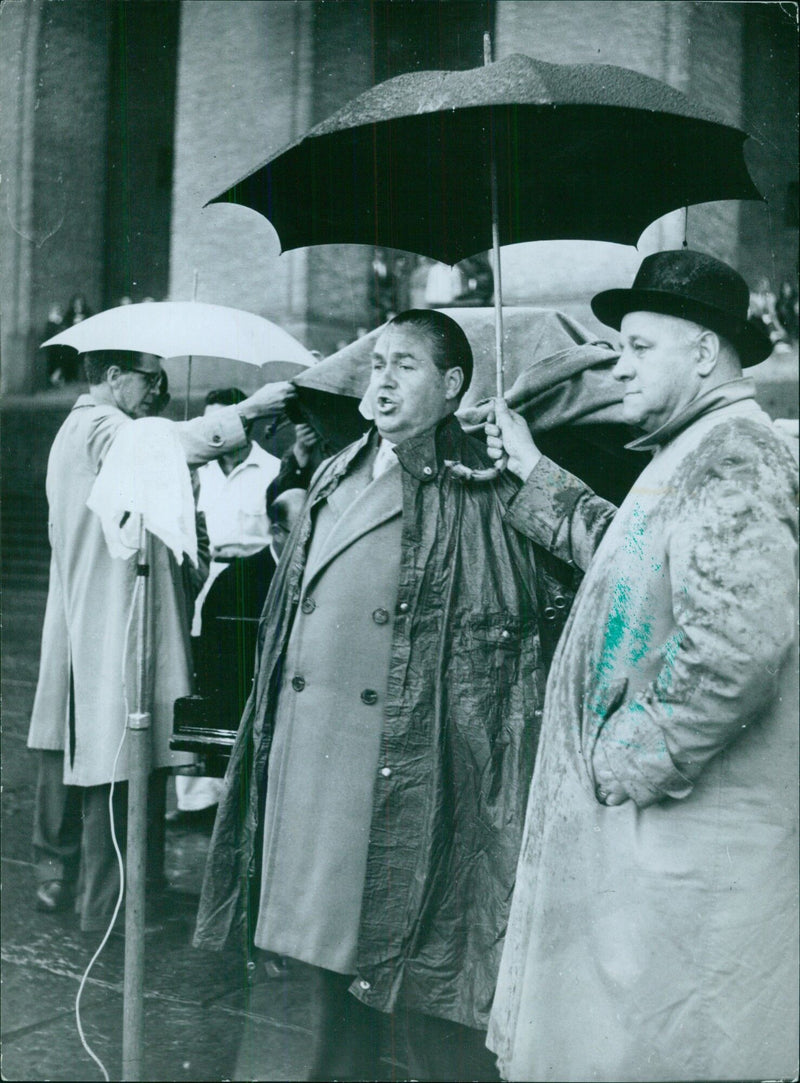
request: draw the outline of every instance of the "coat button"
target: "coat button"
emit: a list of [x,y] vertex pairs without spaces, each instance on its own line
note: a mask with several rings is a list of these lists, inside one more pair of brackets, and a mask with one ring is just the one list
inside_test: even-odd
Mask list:
[[305,688],[306,682],[304,678],[300,676],[294,676],[291,681],[292,687],[295,691],[300,692]]
[[372,618],[375,623],[381,625],[386,624],[389,620],[389,614],[387,610],[379,607],[373,611]]
[[374,690],[370,689],[366,689],[362,691],[360,699],[367,705],[374,705],[378,699],[378,693]]
[[546,606],[543,612],[544,619],[549,621],[553,621],[556,616],[556,609],[552,606]]
[[423,469],[423,474],[426,476],[431,476],[433,473],[433,469],[429,466],[425,466]]
[[403,613],[407,612],[409,605],[407,602],[402,602],[399,606],[399,611]]
[[501,633],[501,638],[503,639],[507,639],[510,637],[510,633],[507,629],[503,629]]
[[370,982],[363,979],[359,981],[359,986],[362,990],[367,991],[370,987]]
[[316,608],[316,604],[313,598],[308,596],[302,601],[301,609],[304,614],[309,614],[313,612]]
[[380,770],[380,774],[385,778],[391,777],[392,773],[391,768],[385,766]]
[[557,610],[563,610],[567,606],[566,600],[563,596],[559,595],[554,598],[554,605]]

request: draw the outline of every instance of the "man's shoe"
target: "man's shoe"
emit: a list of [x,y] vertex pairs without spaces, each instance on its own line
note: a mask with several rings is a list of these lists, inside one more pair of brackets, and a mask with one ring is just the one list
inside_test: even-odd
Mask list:
[[71,902],[71,893],[62,880],[50,880],[39,885],[36,892],[36,909],[41,912],[52,913],[58,912],[68,908]]

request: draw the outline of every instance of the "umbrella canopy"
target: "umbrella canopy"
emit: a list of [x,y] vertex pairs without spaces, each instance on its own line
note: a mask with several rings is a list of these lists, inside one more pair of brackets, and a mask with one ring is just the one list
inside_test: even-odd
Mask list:
[[42,346],[67,345],[81,353],[115,349],[154,354],[163,358],[185,356],[202,356],[234,360],[260,367],[268,365],[272,379],[288,379],[315,362],[315,358],[302,344],[273,322],[249,312],[228,307],[198,302],[144,302],[109,309],[85,320],[47,340]]
[[492,247],[491,160],[494,149],[499,200],[499,243],[550,239],[595,239],[634,245],[649,222],[676,208],[713,200],[762,198],[749,176],[743,157],[744,131],[727,125],[669,85],[627,69],[608,65],[559,65],[515,55],[465,72],[430,71],[397,76],[364,92],[300,139],[266,160],[214,200],[240,203],[263,213],[277,229],[284,250],[329,243],[359,243],[408,250],[451,264]]
[[[600,342],[575,320],[558,311],[528,307],[517,307],[504,310],[504,345],[509,383],[506,400],[526,418],[542,450],[615,503],[620,501],[645,463],[641,454],[625,451],[624,444],[631,439],[630,429],[622,423],[620,383],[610,375],[618,353],[608,342]],[[329,452],[339,450],[365,430],[369,423],[359,408],[369,380],[373,347],[383,328],[376,329],[294,378],[299,398],[289,406],[296,420],[308,421],[321,436]],[[457,413],[466,429],[480,435],[494,388],[494,314],[492,308],[456,308],[442,310],[462,326],[473,350],[474,376]]]

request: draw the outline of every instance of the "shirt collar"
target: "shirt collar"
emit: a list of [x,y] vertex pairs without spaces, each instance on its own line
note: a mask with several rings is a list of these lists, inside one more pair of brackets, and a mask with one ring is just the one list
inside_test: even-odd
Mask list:
[[739,377],[717,386],[692,401],[689,405],[651,433],[646,434],[624,445],[627,449],[637,451],[655,450],[668,442],[691,424],[702,416],[742,400],[755,398],[756,389],[755,382],[752,377]]

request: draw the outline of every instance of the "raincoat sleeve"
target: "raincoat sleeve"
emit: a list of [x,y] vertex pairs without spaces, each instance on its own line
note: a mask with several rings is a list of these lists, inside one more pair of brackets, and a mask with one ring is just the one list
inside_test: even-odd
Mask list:
[[686,797],[709,760],[738,736],[775,698],[779,671],[793,643],[797,534],[792,492],[795,486],[791,461],[781,457],[782,449],[773,447],[770,455],[731,436],[726,447],[715,447],[704,462],[700,446],[692,474],[683,484],[667,545],[671,597],[676,628],[661,648],[662,665],[654,681],[610,715],[599,734],[592,761],[596,785],[629,796],[641,808],[667,797]]
[[247,439],[240,416],[235,407],[231,406],[217,410],[207,416],[203,416],[187,421],[175,423],[182,446],[189,466],[194,467],[210,461],[244,445]]
[[[243,445],[247,440],[238,411],[233,407],[226,407],[211,414],[183,422],[175,422],[175,428],[189,466],[194,467],[217,458]],[[133,422],[118,410],[101,408],[96,411],[88,437],[88,451],[95,469],[98,473],[108,449],[121,427]]]
[[517,530],[529,537],[569,566],[585,571],[617,509],[614,505],[599,497],[579,479],[543,455],[511,503],[506,514],[506,521]]

